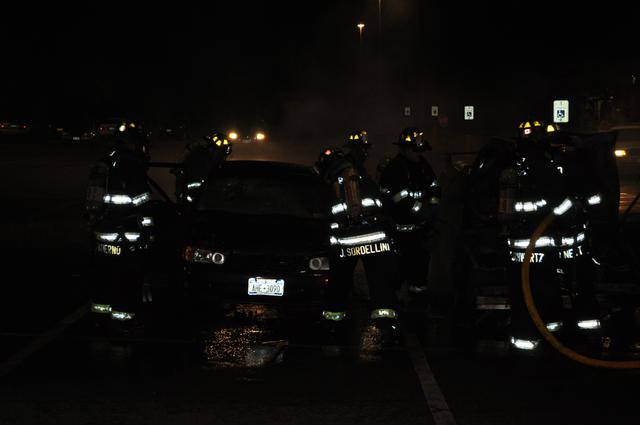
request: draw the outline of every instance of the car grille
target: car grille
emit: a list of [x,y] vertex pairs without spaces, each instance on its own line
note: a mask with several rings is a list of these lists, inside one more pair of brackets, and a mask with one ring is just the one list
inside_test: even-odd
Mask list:
[[244,254],[246,253],[238,254],[230,253],[228,260],[228,265],[229,269],[243,271],[253,271],[262,273],[285,272],[297,272],[306,269],[305,258],[300,256],[286,255]]

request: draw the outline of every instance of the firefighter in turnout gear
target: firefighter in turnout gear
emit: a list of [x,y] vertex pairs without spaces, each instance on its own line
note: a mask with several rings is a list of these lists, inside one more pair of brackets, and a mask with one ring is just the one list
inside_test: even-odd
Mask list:
[[330,242],[332,248],[331,261],[332,284],[327,290],[325,308],[323,312],[325,323],[341,326],[347,316],[346,308],[349,294],[352,288],[354,271],[358,261],[362,259],[370,296],[370,318],[374,326],[380,333],[382,342],[388,344],[397,343],[399,339],[398,320],[395,297],[393,290],[394,282],[396,278],[394,245],[391,235],[390,224],[382,209],[381,197],[376,185],[364,170],[364,163],[370,147],[365,131],[351,133],[346,145],[346,152],[338,148],[326,148],[321,154],[315,167],[327,183],[331,185],[335,196],[335,204],[331,207]]
[[398,153],[380,172],[380,190],[384,196],[383,201],[394,223],[399,265],[400,284],[406,284],[410,303],[421,309],[426,308],[424,304],[427,287],[430,255],[429,244],[441,196],[441,190],[432,167],[424,157],[424,152],[430,149],[428,142],[424,140],[422,130],[415,128],[406,128],[401,131],[397,143]]
[[155,215],[156,207],[151,200],[151,188],[147,174],[149,163],[148,140],[138,124],[131,122],[123,122],[119,127],[112,146],[108,153],[91,169],[86,200],[86,212],[89,223],[92,252],[91,268],[96,274],[92,282],[92,311],[97,314],[106,316],[116,321],[129,322],[134,319],[141,302],[150,301],[149,288],[143,284],[145,265],[149,252],[155,241]]
[[[538,119],[520,123],[516,140],[494,140],[479,152],[470,175],[471,188],[470,197],[476,204],[473,210],[486,221],[495,218],[502,228],[511,313],[509,332],[510,342],[515,349],[530,350],[537,348],[541,338],[527,311],[521,288],[521,268],[532,233],[548,214],[554,214],[556,219],[537,240],[531,258],[531,287],[536,305],[549,331],[574,335],[600,329],[599,310],[593,289],[595,272],[592,260],[591,210],[601,202],[598,182],[588,177],[590,166],[586,161],[576,161],[577,157],[569,155],[567,146],[585,139],[560,133],[556,125],[548,125]],[[497,183],[497,200],[493,197],[489,188],[492,181]]]
[[85,202],[85,213],[90,224],[94,224],[106,215],[117,215],[147,202],[150,198],[150,189],[147,179],[148,164],[150,159],[148,151],[149,144],[148,140],[138,125],[132,122],[123,122],[119,127],[111,147],[106,154],[91,168]]
[[223,133],[213,132],[187,145],[181,161],[182,167],[173,171],[176,176],[176,199],[180,202],[192,202],[200,192],[201,188],[212,169],[213,169],[227,159],[232,152],[232,144]]

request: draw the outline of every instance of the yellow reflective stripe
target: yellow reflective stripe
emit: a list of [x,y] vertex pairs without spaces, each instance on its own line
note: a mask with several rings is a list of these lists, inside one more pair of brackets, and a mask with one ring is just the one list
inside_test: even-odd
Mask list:
[[383,308],[379,309],[375,309],[371,312],[370,319],[387,318],[395,319],[397,318],[397,314],[395,310],[393,309],[386,308]]
[[344,312],[324,311],[322,313],[324,319],[334,321],[341,321],[345,319],[346,317],[346,313]]
[[135,313],[129,312],[111,310],[111,319],[120,321],[124,321],[131,320],[135,317]]
[[95,313],[103,314],[107,314],[111,313],[112,309],[110,305],[104,304],[100,304],[92,303],[91,306],[91,311]]

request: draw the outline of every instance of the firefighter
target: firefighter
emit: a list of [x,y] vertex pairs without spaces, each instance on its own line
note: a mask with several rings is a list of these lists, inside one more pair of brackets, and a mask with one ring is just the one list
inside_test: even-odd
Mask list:
[[531,260],[531,285],[535,302],[550,331],[571,333],[600,329],[599,311],[593,288],[594,269],[591,259],[591,232],[589,208],[600,203],[600,196],[596,193],[597,185],[593,182],[586,182],[581,189],[577,184],[578,180],[587,181],[584,164],[571,162],[558,146],[560,140],[571,141],[569,136],[559,135],[557,126],[538,120],[530,120],[519,124],[519,136],[511,147],[502,152],[509,152],[507,160],[500,169],[497,218],[502,225],[506,236],[507,277],[510,288],[511,312],[510,341],[516,349],[533,350],[541,339],[529,315],[522,295],[520,274],[525,251],[535,230],[545,216],[553,212],[557,219],[536,242]]
[[149,142],[139,126],[133,122],[122,122],[118,129],[113,142],[108,151],[90,170],[89,179],[85,201],[85,213],[90,225],[94,224],[106,215],[118,214],[146,203],[150,198],[150,189],[147,179],[147,175],[149,159]]
[[431,166],[424,156],[424,152],[430,149],[428,142],[423,138],[423,132],[418,128],[406,128],[401,131],[398,140],[394,143],[398,148],[398,153],[384,168],[379,175],[380,190],[384,196],[384,202],[395,225],[395,238],[398,252],[400,283],[405,285],[411,301],[422,301],[414,307],[420,308],[427,307],[424,303],[426,295],[430,256],[429,244],[441,195],[441,189]]
[[92,311],[100,315],[104,315],[116,321],[130,322],[136,317],[136,310],[141,302],[151,301],[150,289],[143,284],[147,254],[154,241],[154,207],[151,202],[151,190],[147,174],[149,166],[149,145],[148,140],[139,125],[133,122],[123,122],[119,127],[108,153],[91,168],[86,200],[86,211],[89,224],[91,247],[91,271],[96,274],[92,280]]
[[213,132],[197,140],[192,142],[187,145],[180,163],[183,166],[173,171],[176,176],[176,200],[184,202],[192,202],[199,193],[201,187],[204,183],[211,170],[227,159],[232,154],[232,144],[223,133]]
[[384,344],[391,344],[399,342],[398,316],[393,288],[396,277],[394,245],[391,235],[390,224],[382,208],[381,197],[376,185],[365,171],[364,162],[371,147],[364,131],[357,131],[350,134],[345,147],[346,152],[336,148],[325,148],[315,165],[327,183],[331,185],[335,195],[335,202],[331,209],[330,242],[332,248],[331,263],[331,283],[326,294],[326,305],[322,315],[326,324],[340,326],[348,315],[346,310],[348,297],[353,285],[353,276],[358,260],[362,260],[370,295],[370,319],[375,328],[379,330]]

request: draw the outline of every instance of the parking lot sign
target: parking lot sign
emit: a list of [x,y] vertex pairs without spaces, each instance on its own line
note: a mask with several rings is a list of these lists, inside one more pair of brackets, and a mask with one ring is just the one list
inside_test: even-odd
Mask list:
[[554,100],[553,105],[553,119],[554,123],[565,123],[569,122],[569,100]]
[[467,120],[473,120],[474,118],[474,106],[465,106],[464,109],[464,119]]

